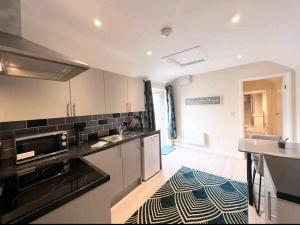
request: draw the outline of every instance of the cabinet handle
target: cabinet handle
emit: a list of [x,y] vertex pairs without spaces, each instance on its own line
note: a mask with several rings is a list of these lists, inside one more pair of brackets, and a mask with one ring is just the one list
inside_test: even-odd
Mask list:
[[276,199],[276,197],[271,195],[271,192],[268,192],[268,217],[270,221],[273,219],[277,220],[277,217],[272,215],[271,203],[271,199]]
[[74,102],[72,108],[73,106],[73,116],[76,116],[76,106]]
[[66,109],[67,111],[67,117],[70,117],[70,103],[67,103]]

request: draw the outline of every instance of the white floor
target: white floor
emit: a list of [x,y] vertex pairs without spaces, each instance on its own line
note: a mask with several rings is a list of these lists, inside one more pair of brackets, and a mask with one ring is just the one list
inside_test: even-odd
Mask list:
[[[125,223],[130,216],[148,199],[172,176],[183,166],[185,166],[234,180],[246,182],[246,160],[240,158],[207,152],[205,151],[190,149],[186,149],[178,146],[175,151],[166,156],[163,156],[163,168],[161,172],[151,179],[138,187],[118,203],[112,208],[112,223]],[[263,218],[256,215],[255,209],[249,206],[249,223],[264,223]]]

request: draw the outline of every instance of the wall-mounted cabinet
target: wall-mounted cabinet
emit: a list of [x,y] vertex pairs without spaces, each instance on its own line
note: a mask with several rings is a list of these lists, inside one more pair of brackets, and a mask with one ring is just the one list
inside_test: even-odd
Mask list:
[[96,69],[90,69],[67,82],[63,82],[33,79],[16,77],[0,76],[0,122],[25,120],[49,118],[78,116],[117,113],[145,111],[144,100],[144,87],[143,80]]
[[69,82],[62,82],[42,80],[5,76],[0,76],[0,122],[11,121],[38,119],[60,117],[65,117],[70,114]]
[[103,71],[96,69],[91,69],[83,73],[70,80],[71,97],[72,109],[72,115],[75,116],[91,115],[104,114],[105,112],[105,97],[104,82],[104,78]]
[[145,110],[144,93],[144,84],[142,79],[138,78],[134,78],[128,77],[128,97],[129,111],[134,112],[144,111]]
[[128,81],[126,76],[121,75],[106,71],[104,72],[105,88],[105,97],[106,113],[122,113],[127,112],[129,111],[128,106]]

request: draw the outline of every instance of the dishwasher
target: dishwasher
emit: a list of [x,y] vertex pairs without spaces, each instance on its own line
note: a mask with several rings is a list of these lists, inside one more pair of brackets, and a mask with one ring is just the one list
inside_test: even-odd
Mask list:
[[161,167],[161,160],[160,139],[160,134],[156,134],[151,136],[143,138],[142,141],[143,148],[142,149],[142,177],[143,181],[146,181],[155,175],[160,171]]

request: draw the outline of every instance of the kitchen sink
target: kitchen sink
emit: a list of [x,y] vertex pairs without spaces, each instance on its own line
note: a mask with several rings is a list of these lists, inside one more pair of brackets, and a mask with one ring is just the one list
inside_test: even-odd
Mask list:
[[140,134],[140,132],[136,132],[128,131],[129,132],[125,132],[121,135],[122,134],[118,134],[102,138],[100,139],[107,142],[109,142],[114,143],[125,140],[125,139],[130,138],[136,136]]

